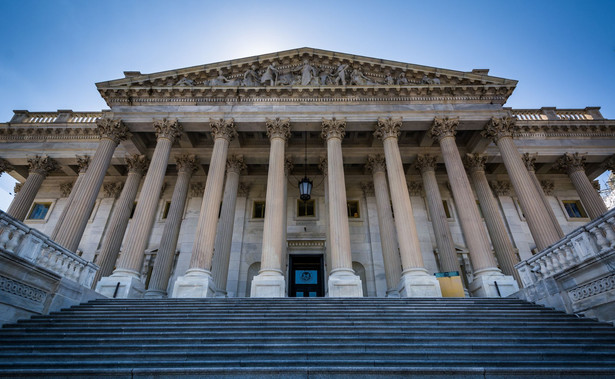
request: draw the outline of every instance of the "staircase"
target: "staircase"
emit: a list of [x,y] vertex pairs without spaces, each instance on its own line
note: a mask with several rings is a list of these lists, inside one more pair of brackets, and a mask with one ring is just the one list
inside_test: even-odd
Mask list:
[[0,328],[0,376],[17,377],[37,376],[46,377],[89,376],[127,377],[168,376],[265,378],[370,377],[473,377],[615,377],[615,328],[611,325],[569,315],[515,299],[458,298],[416,299],[293,299],[289,298],[275,299],[234,298],[227,299],[97,300],[45,316],[39,316]]

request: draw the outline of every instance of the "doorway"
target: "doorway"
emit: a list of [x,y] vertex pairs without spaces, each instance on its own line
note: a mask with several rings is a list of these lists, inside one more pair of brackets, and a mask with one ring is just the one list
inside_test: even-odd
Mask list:
[[289,276],[289,297],[324,297],[324,284],[323,255],[289,255],[289,267],[290,271]]

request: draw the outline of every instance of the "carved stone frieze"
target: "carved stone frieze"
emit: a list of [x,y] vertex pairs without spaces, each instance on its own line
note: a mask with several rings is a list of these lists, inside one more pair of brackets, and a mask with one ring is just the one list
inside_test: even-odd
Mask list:
[[73,187],[73,183],[71,182],[65,182],[60,185],[60,189],[62,197],[67,197],[69,196],[71,192]]
[[510,182],[504,181],[495,181],[490,183],[493,191],[496,196],[511,196],[512,189],[511,186]]
[[196,156],[192,154],[183,154],[181,155],[176,155],[175,158],[177,170],[179,172],[187,172],[191,174],[198,170],[199,166]]
[[227,172],[234,172],[239,174],[243,171],[246,170],[247,166],[244,161],[244,159],[242,155],[232,155],[227,158],[226,168]]
[[120,195],[123,188],[124,183],[120,182],[113,182],[109,183],[105,183],[103,186],[103,191],[106,197],[108,198],[112,198],[117,199]]
[[192,183],[190,187],[190,193],[191,197],[202,197],[204,192],[205,186],[205,184],[201,182],[195,182],[197,183]]
[[290,118],[282,119],[278,118],[272,119],[266,118],[266,131],[267,135],[270,140],[274,138],[281,138],[287,141],[291,134]]
[[423,188],[422,184],[418,182],[416,182],[410,181],[412,182],[408,182],[408,187],[409,195],[412,196],[422,196]]
[[127,155],[125,158],[126,163],[128,168],[128,172],[132,172],[137,173],[140,175],[144,175],[148,168],[149,164],[149,159],[144,155],[135,154],[133,155]]
[[153,124],[154,128],[156,134],[158,139],[163,138],[169,139],[172,143],[173,142],[180,137],[183,131],[183,127],[178,121],[177,119],[165,119],[159,120],[154,120]]
[[0,158],[0,175],[5,172],[11,171],[14,169],[12,165],[7,161],[4,159]]
[[230,142],[237,136],[237,131],[234,122],[234,118],[224,119],[214,119],[210,118],[210,126],[212,130],[212,136],[214,140],[218,138],[223,138]]
[[386,171],[386,163],[384,155],[380,154],[375,154],[371,155],[368,155],[367,159],[367,163],[365,167],[368,172],[372,173],[382,171]]
[[58,164],[52,159],[46,156],[35,156],[27,159],[29,166],[29,173],[36,173],[41,175],[46,178],[48,174],[58,168]]
[[92,159],[88,156],[76,156],[77,163],[79,168],[79,173],[85,173],[87,170]]
[[513,133],[515,129],[516,121],[516,117],[506,117],[500,118],[492,117],[485,127],[481,133],[483,137],[491,140],[495,143],[502,138],[507,137],[513,137]]
[[554,187],[554,182],[550,180],[541,180],[540,183],[541,187],[543,191],[546,196],[550,196],[553,195]]
[[365,197],[371,197],[375,196],[375,191],[373,182],[364,182],[360,183],[361,188]]
[[464,165],[470,172],[475,171],[484,171],[486,162],[486,156],[479,154],[467,154],[464,158]]
[[524,153],[522,156],[523,161],[528,171],[535,171],[535,166],[536,156],[529,153]]
[[449,137],[455,137],[457,129],[459,122],[459,118],[447,118],[449,117],[440,118],[436,117],[433,121],[432,126],[429,131],[429,133],[434,140],[434,141],[439,142],[444,138]]
[[426,154],[419,154],[415,162],[415,168],[420,172],[431,171],[435,171],[437,164],[437,157]]
[[98,140],[100,137],[97,127],[77,127],[37,126],[39,127],[24,126],[14,127],[13,126],[6,128],[0,128],[0,140],[14,141],[12,140],[29,141],[65,140]]
[[16,280],[0,275],[0,292],[6,293],[23,298],[39,303],[43,303],[47,298],[47,293],[42,290],[28,285]]
[[557,160],[554,167],[559,170],[570,174],[576,171],[584,171],[584,166],[586,157],[576,152],[574,153],[566,153]]
[[374,136],[382,140],[384,140],[391,137],[395,138],[399,138],[402,122],[402,118],[379,118],[378,121],[377,128],[374,133]]
[[127,126],[120,120],[115,120],[108,118],[104,117],[96,120],[97,128],[100,138],[106,138],[111,140],[118,144],[122,141],[128,138],[130,134]]
[[321,137],[326,140],[333,138],[338,138],[343,140],[345,135],[346,119],[336,119],[335,117],[331,119],[322,118],[322,128]]

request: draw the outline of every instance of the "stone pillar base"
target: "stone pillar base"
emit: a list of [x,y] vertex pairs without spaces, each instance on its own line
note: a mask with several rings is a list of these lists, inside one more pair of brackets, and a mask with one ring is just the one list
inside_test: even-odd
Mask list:
[[144,298],[148,298],[152,299],[153,298],[158,299],[163,298],[167,298],[167,293],[166,291],[156,290],[152,290],[148,289],[145,293],[143,297]]
[[469,291],[473,297],[506,297],[518,291],[519,287],[513,276],[506,276],[501,273],[487,273],[481,274],[479,273],[469,285]]
[[267,271],[259,274],[253,278],[251,285],[251,292],[250,297],[270,298],[279,297],[286,297],[286,285],[284,276],[278,272]]
[[401,298],[400,293],[398,289],[394,289],[390,290],[387,290],[386,295],[384,295],[388,298]]
[[433,276],[429,275],[425,269],[417,269],[405,270],[402,274],[400,285],[400,297],[442,297],[440,286],[438,280]]
[[228,296],[227,292],[222,290],[216,290],[215,295],[216,298],[227,298]]
[[363,293],[362,282],[359,276],[355,275],[354,271],[350,270],[333,270],[328,279],[328,296],[332,298],[341,297],[363,297]]
[[126,272],[116,272],[110,276],[101,278],[96,287],[96,292],[100,293],[100,294],[109,298],[113,298],[115,293],[115,298],[127,298],[129,299],[142,298],[144,294],[145,290],[143,282],[133,274]]
[[215,287],[213,279],[209,271],[201,269],[189,269],[184,276],[178,277],[174,285],[172,296],[174,298],[206,298],[215,296]]

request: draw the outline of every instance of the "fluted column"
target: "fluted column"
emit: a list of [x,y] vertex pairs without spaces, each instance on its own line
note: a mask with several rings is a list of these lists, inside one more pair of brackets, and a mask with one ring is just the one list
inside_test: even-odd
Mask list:
[[277,119],[272,120],[267,119],[266,123],[267,131],[270,141],[269,167],[267,181],[266,201],[261,262],[261,269],[258,275],[253,278],[251,289],[251,297],[284,297],[286,290],[284,275],[282,268],[284,249],[282,238],[285,225],[285,182],[285,144],[290,135],[290,119]]
[[[323,212],[322,212],[324,220],[329,220],[329,199],[328,180],[327,176],[328,170],[328,162],[326,156],[321,156],[319,159],[319,164],[318,166],[322,173],[324,177],[323,183],[324,189],[324,204],[325,204]],[[331,257],[330,229],[327,225],[325,235],[325,251],[326,273],[327,277],[329,276],[332,268]],[[328,286],[327,289],[328,292]]]
[[243,170],[247,167],[242,156],[237,156],[233,155],[228,158],[226,166],[226,180],[223,197],[218,232],[212,266],[212,272],[217,291],[219,296],[226,297],[226,292],[230,258],[237,197],[240,175]]
[[[564,234],[562,229],[548,200],[540,182],[537,177],[535,171],[535,162],[536,158],[528,153],[522,154],[522,158],[527,169],[531,179],[534,184],[536,189],[539,194],[547,212],[560,238],[564,238]],[[517,273],[516,269],[514,273]]]
[[109,228],[105,234],[101,248],[97,260],[97,264],[100,268],[96,273],[93,285],[98,287],[98,283],[101,278],[111,275],[115,266],[117,259],[125,233],[141,179],[148,168],[149,160],[143,155],[136,154],[125,158],[128,170],[128,175],[119,198],[113,210],[109,223]]
[[101,279],[100,293],[109,296],[114,294],[106,291],[110,289],[109,284],[120,281],[120,286],[117,294],[117,298],[138,298],[142,297],[145,289],[140,277],[142,268],[145,250],[148,244],[165,176],[172,144],[181,134],[182,128],[177,120],[162,119],[164,120],[155,120],[153,125],[157,136],[157,142],[143,184],[132,221],[127,232],[129,236],[121,255],[117,262],[117,267],[111,276]]
[[46,156],[36,156],[32,158],[28,158],[29,170],[29,175],[23,186],[11,203],[6,213],[11,216],[20,221],[24,221],[33,202],[44,180],[50,172],[58,168],[56,161]]
[[101,139],[98,147],[93,157],[85,175],[75,195],[74,200],[69,209],[60,228],[57,233],[56,242],[71,251],[76,251],[84,232],[114,152],[119,143],[128,137],[128,129],[121,120],[114,120],[106,118],[101,118],[96,121],[99,134]]
[[468,169],[478,197],[485,221],[495,252],[499,266],[505,275],[513,276],[518,283],[521,283],[518,273],[514,266],[519,262],[516,253],[505,226],[503,217],[500,211],[495,198],[489,184],[484,171],[486,160],[485,156],[476,154],[466,154],[465,163]]
[[144,297],[149,298],[161,298],[167,296],[167,288],[172,268],[184,210],[189,187],[189,183],[193,173],[199,168],[195,155],[180,155],[175,158],[178,174],[164,228],[147,290]]
[[519,288],[516,282],[511,276],[504,276],[497,265],[496,259],[492,251],[488,237],[478,210],[475,198],[463,165],[455,139],[456,130],[459,119],[435,118],[430,132],[434,139],[439,142],[460,221],[461,227],[470,255],[474,270],[474,278],[468,289],[475,296],[498,296],[498,292],[494,283],[496,282],[503,297],[513,293]]
[[387,287],[387,297],[399,297],[399,292],[397,288],[401,278],[401,261],[393,217],[391,210],[389,192],[386,176],[386,170],[385,157],[380,154],[368,156],[368,161],[366,167],[372,174],[373,180],[374,194],[376,198],[376,202],[378,219],[381,245],[382,249]]
[[566,153],[556,161],[556,165],[563,171],[567,173],[580,198],[582,203],[591,219],[595,219],[599,217],[607,211],[606,205],[588,178],[584,169],[584,165],[586,158],[578,153]]
[[538,250],[543,250],[560,239],[559,234],[554,225],[542,200],[538,191],[532,181],[519,152],[513,140],[512,134],[515,124],[515,118],[492,118],[483,131],[483,136],[492,140],[498,147],[503,161],[518,199],[532,235]]
[[440,270],[444,272],[461,271],[457,255],[447,219],[435,173],[437,162],[437,157],[426,155],[418,155],[416,162],[416,168],[421,174],[430,214],[439,254],[440,260]]
[[441,290],[435,277],[429,275],[424,267],[421,251],[406,180],[398,144],[398,139],[403,119],[380,118],[374,135],[382,140],[385,156],[392,201],[402,266],[401,295],[409,297],[441,296]]
[[[56,239],[58,231],[59,231],[70,208],[73,203],[79,187],[84,178],[88,168],[90,161],[90,156],[77,156],[77,161],[79,168],[79,173],[77,178],[73,185],[70,193],[67,199],[64,207],[57,221],[53,231],[50,237],[54,240]],[[101,272],[99,270],[97,273]]]
[[284,171],[285,179],[284,177],[283,201],[284,199],[283,208],[283,226],[281,236],[283,249],[282,254],[282,260],[281,267],[284,276],[287,272],[288,256],[288,245],[287,241],[288,213],[287,215],[288,207],[288,178],[294,167],[294,164],[291,156],[286,156],[285,161]]
[[179,277],[174,284],[173,297],[189,298],[194,297],[198,298],[215,296],[215,284],[211,275],[212,259],[214,254],[215,238],[224,183],[224,177],[229,143],[236,137],[237,133],[233,118],[230,119],[210,119],[210,123],[214,144],[199,217],[196,232],[196,237],[193,247],[190,265],[184,276]]

